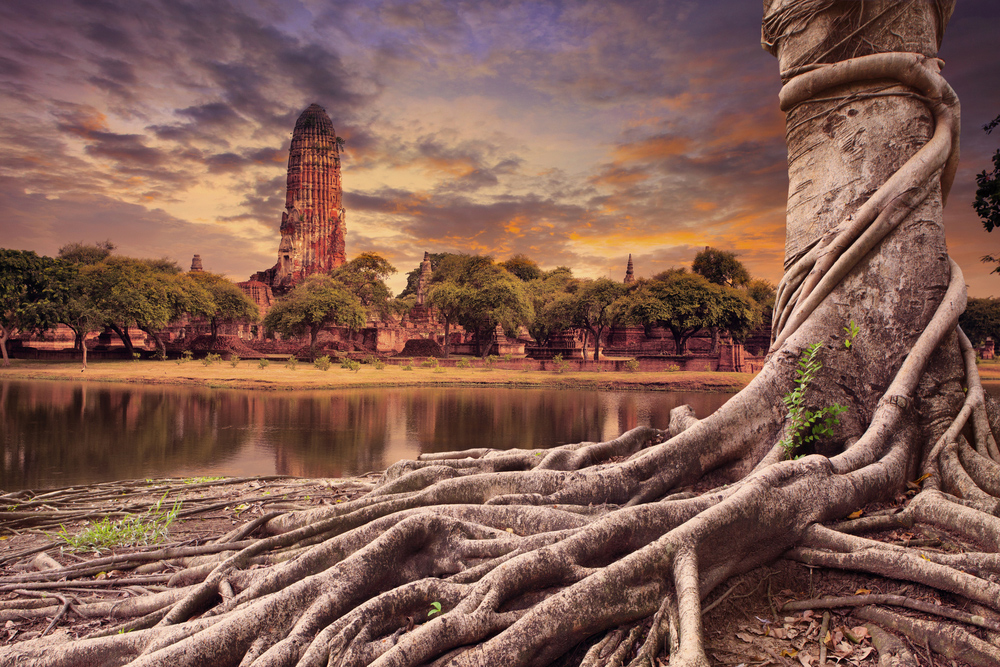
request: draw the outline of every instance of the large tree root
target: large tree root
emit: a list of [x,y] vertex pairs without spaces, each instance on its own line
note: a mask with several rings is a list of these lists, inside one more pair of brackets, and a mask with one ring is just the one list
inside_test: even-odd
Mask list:
[[[549,665],[578,651],[582,665],[653,666],[667,653],[671,667],[707,667],[702,602],[727,579],[784,556],[813,565],[914,582],[975,613],[951,613],[958,625],[933,630],[919,620],[866,605],[854,614],[900,633],[929,638],[929,648],[975,665],[998,664],[994,633],[1000,610],[1000,453],[996,444],[1000,415],[989,413],[971,346],[955,323],[965,304],[964,279],[942,251],[919,281],[909,280],[899,264],[878,264],[881,253],[913,253],[905,246],[943,248],[934,219],[954,175],[959,107],[934,58],[913,53],[877,53],[828,64],[822,58],[871,24],[888,19],[885,36],[914,3],[877,2],[874,17],[812,59],[792,59],[780,101],[789,114],[790,163],[811,159],[825,139],[805,132],[827,118],[815,135],[834,136],[838,122],[881,105],[901,105],[900,117],[918,116],[897,148],[899,167],[849,204],[847,212],[792,250],[778,295],[772,356],[753,382],[716,413],[702,420],[678,410],[664,430],[642,426],[608,442],[509,452],[473,449],[396,464],[364,495],[318,509],[283,514],[258,522],[266,537],[236,531],[212,546],[182,547],[168,555],[186,569],[171,575],[169,588],[113,610],[131,632],[81,638],[47,637],[0,649],[0,664],[24,665],[417,666]],[[795,367],[804,349],[823,342],[825,372],[816,402],[843,400],[852,406],[836,434],[791,458],[785,443],[798,441],[781,401],[795,384]],[[765,24],[786,30],[771,41],[798,39],[809,16],[837,5],[832,2],[781,2]],[[85,576],[99,566],[83,563],[0,580],[8,589]],[[76,602],[61,591],[58,604],[22,603],[25,613],[88,614],[105,608],[97,601]],[[841,344],[841,328],[855,318],[879,328],[879,350]],[[889,544],[892,532],[906,529],[940,535],[957,549]],[[833,200],[854,187],[820,170],[814,176],[831,188],[793,206]],[[860,133],[839,144],[851,160],[875,171],[884,165],[861,162]],[[872,628],[886,650],[886,664],[907,660],[907,650]],[[880,291],[907,294],[886,306],[868,297],[868,280]],[[793,195],[811,191],[813,175],[791,179]],[[146,567],[142,557],[124,556],[114,567]],[[874,3],[844,3],[849,19]]]

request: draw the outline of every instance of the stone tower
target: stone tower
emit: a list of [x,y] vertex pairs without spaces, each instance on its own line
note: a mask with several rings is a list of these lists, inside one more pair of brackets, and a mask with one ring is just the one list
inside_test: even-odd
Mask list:
[[635,283],[633,263],[632,256],[633,255],[629,254],[626,273],[623,282],[625,284]]
[[295,124],[289,152],[285,209],[280,226],[281,238],[278,248],[278,262],[272,269],[255,274],[252,278],[269,285],[277,293],[283,293],[313,273],[326,272],[345,263],[345,212],[342,201],[339,143],[331,120],[325,110],[317,104],[312,104],[302,112]]

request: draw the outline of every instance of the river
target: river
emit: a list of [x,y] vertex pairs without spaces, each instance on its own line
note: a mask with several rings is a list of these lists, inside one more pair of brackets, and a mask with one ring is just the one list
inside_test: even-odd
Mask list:
[[400,459],[413,458],[422,453],[481,447],[501,448],[548,447],[569,442],[607,440],[639,424],[665,428],[671,408],[687,403],[703,418],[727,401],[729,394],[686,392],[621,392],[578,390],[469,388],[390,388],[271,392],[167,386],[143,386],[43,381],[0,381],[0,490],[49,488],[104,481],[165,477],[293,475],[307,477],[340,477],[382,469]]

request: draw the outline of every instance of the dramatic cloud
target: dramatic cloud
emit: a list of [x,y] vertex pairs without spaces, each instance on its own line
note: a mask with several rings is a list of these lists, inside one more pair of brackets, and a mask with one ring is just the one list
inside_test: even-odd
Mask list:
[[[783,114],[777,109],[778,63],[759,47],[760,4],[736,0],[714,2],[631,0],[465,2],[461,0],[260,0],[53,0],[0,4],[0,190],[4,207],[1,245],[53,253],[66,241],[112,240],[127,254],[170,257],[184,266],[198,252],[208,267],[239,279],[273,264],[283,206],[288,140],[296,118],[311,102],[325,107],[346,144],[343,162],[348,252],[378,251],[397,266],[396,289],[426,251],[481,252],[502,259],[519,252],[534,257],[546,268],[565,264],[583,276],[622,276],[629,252],[640,276],[688,263],[706,245],[735,250],[754,273],[776,281],[782,271],[786,182]],[[1000,243],[984,233],[970,206],[975,173],[987,167],[998,141],[979,128],[1000,112],[1000,69],[993,42],[1000,9],[992,0],[959,2],[942,50],[947,76],[963,102],[962,162],[946,216],[951,254],[963,265],[973,294],[1000,293],[979,257]]]

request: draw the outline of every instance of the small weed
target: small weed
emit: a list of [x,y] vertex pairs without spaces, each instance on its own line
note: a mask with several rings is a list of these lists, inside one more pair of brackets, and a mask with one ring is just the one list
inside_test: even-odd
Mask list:
[[406,364],[401,367],[401,370],[406,371],[412,371],[413,367],[411,363],[407,362]]
[[495,355],[489,355],[483,359],[483,366],[485,370],[489,371],[493,370],[493,367],[499,359],[499,357]]
[[625,362],[624,367],[627,372],[639,372],[639,363],[636,359],[632,359]]
[[167,358],[166,351],[163,349],[158,349],[154,355],[154,359],[158,361],[165,361]]
[[680,369],[679,365],[675,364],[668,364],[665,369],[666,372],[678,372],[681,370]]
[[564,359],[562,354],[555,354],[552,359],[554,369],[558,373],[562,373],[566,371],[569,366],[569,362]]
[[132,355],[134,361],[137,361],[141,359],[141,354],[138,352],[133,352]]
[[512,361],[512,355],[511,353],[507,353],[502,356],[503,361],[508,362]]
[[160,542],[167,536],[169,527],[175,519],[181,507],[180,503],[175,503],[170,510],[163,511],[162,504],[167,494],[162,497],[146,514],[136,515],[127,515],[121,519],[113,520],[107,517],[96,523],[91,523],[77,535],[72,535],[64,526],[60,526],[59,536],[73,551],[90,551],[99,552],[103,549],[119,546],[134,546],[154,544]]
[[230,354],[229,361],[232,368],[237,368],[239,363],[241,359],[237,354]]
[[794,389],[784,396],[782,400],[788,410],[788,419],[787,434],[779,443],[786,451],[789,457],[801,446],[812,444],[822,437],[831,437],[834,433],[834,427],[839,424],[839,415],[849,410],[846,406],[836,404],[815,410],[805,409],[805,395],[808,388],[822,367],[818,355],[823,343],[817,342],[807,348],[800,357]]
[[431,609],[428,613],[428,617],[441,612],[442,610],[442,606],[440,602],[436,601],[431,603]]
[[385,369],[385,363],[380,359],[376,359],[373,364],[373,366],[376,370],[380,371]]
[[361,363],[359,362],[345,357],[345,358],[341,360],[341,367],[347,370],[358,372],[361,367]]
[[185,484],[196,484],[217,481],[224,479],[224,477],[220,476],[202,476],[198,477],[193,477],[184,479],[183,482]]
[[316,369],[322,371],[328,371],[332,364],[330,357],[327,355],[323,355],[314,360],[313,364]]
[[294,355],[290,355],[285,363],[285,367],[290,370],[296,370],[298,365],[298,359]]
[[266,369],[269,365],[269,360],[265,358],[261,358],[258,363],[259,368],[262,369]]
[[222,356],[216,353],[208,353],[202,361],[205,366],[210,366],[217,362],[222,362]]
[[860,332],[859,328],[853,320],[851,320],[848,325],[843,328],[846,335],[844,342],[844,347],[847,349],[851,349],[857,336]]
[[458,360],[455,367],[462,369],[466,369],[471,368],[472,364],[468,359],[463,358]]
[[427,359],[420,363],[420,366],[424,368],[436,368],[440,365],[437,359],[433,357]]

